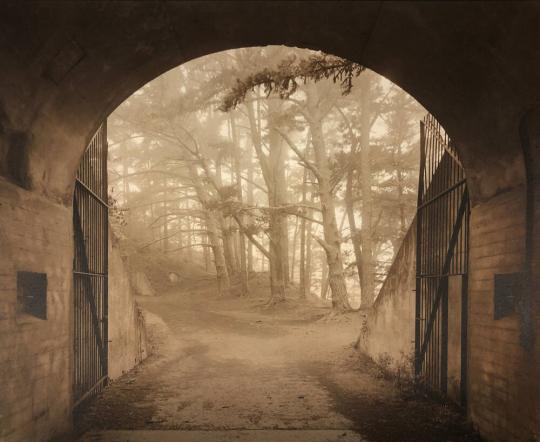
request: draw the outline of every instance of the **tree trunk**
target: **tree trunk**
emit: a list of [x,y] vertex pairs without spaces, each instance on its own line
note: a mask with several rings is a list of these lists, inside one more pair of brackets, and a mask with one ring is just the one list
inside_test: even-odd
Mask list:
[[290,267],[290,281],[294,281],[295,272],[296,264],[296,255],[297,243],[299,231],[299,221],[297,216],[295,223],[295,227],[294,231],[292,249],[292,253]]
[[332,305],[335,310],[340,311],[349,311],[351,308],[348,299],[340,247],[341,240],[336,221],[334,201],[334,196],[332,192],[330,180],[331,174],[325,147],[322,129],[322,121],[316,117],[310,122],[315,161],[318,171],[317,181],[321,206],[323,224],[324,240],[318,240],[324,249],[326,254],[328,266],[328,282],[332,292]]
[[[177,248],[180,248],[184,246],[184,239],[182,235],[181,234],[177,236]],[[181,219],[179,219],[177,218],[178,221],[177,221],[180,226],[181,224]],[[179,207],[181,208],[186,207],[181,204],[180,202]]]
[[[210,268],[210,263],[209,248],[204,246],[203,248],[203,252],[205,267],[205,271],[208,272]],[[206,239],[205,243],[209,244],[208,235],[206,235]]]
[[300,222],[300,246],[299,269],[299,297],[305,297],[306,293],[305,281],[306,265],[306,220],[302,218]]
[[363,274],[362,269],[362,260],[361,237],[361,232],[357,229],[354,210],[353,180],[354,174],[354,170],[352,167],[347,174],[346,188],[345,203],[351,238],[352,243],[355,256],[358,277],[360,282],[360,287],[363,285],[361,284]]
[[[279,207],[287,203],[287,190],[285,170],[285,162],[287,150],[281,138],[277,132],[271,128],[269,136],[269,153],[268,157],[269,173],[269,178],[266,182],[268,188],[269,204],[272,207]],[[274,236],[271,237],[273,241],[279,242],[279,247],[275,250],[280,254],[276,255],[276,261],[275,266],[280,268],[279,272],[283,275],[283,283],[285,287],[288,286],[289,280],[288,226],[287,216],[283,212],[278,212],[271,218],[271,222],[274,222],[276,229],[270,229]],[[269,112],[278,113],[281,107],[269,102]]]
[[[397,146],[397,157],[394,162],[396,164],[397,186],[397,195],[399,207],[400,229],[400,236],[399,241],[401,241],[406,235],[408,227],[406,222],[405,205],[404,195],[405,181],[402,164],[402,143],[405,130],[404,128],[406,116],[402,110],[399,114],[400,118],[398,122],[397,138],[395,142]],[[394,253],[398,253],[396,249]]]
[[[225,261],[229,275],[233,276],[236,272],[235,260],[231,227],[231,221],[229,217],[224,217],[222,213],[220,212],[217,218],[218,220],[222,238]],[[222,169],[222,156],[218,153],[215,161],[216,173],[215,178],[216,184],[219,189],[223,188]]]
[[214,257],[214,263],[216,271],[216,276],[218,292],[220,296],[230,294],[230,280],[225,258],[224,250],[219,233],[221,226],[222,213],[208,209],[210,199],[202,181],[196,170],[190,167],[189,171],[191,180],[199,200],[205,212],[205,219],[209,244],[210,244]]
[[214,256],[218,293],[221,296],[226,295],[230,293],[230,280],[221,243],[218,232],[218,224],[216,214],[208,210],[207,209],[206,219],[208,238]]
[[361,269],[362,273],[361,282],[361,303],[362,307],[370,307],[374,300],[374,276],[373,253],[373,215],[371,181],[370,137],[371,121],[372,114],[371,109],[371,80],[369,75],[362,75],[360,79],[362,83],[361,114],[360,165],[361,170],[360,177],[362,200],[362,227],[361,244],[362,258]]
[[321,282],[321,298],[322,300],[326,300],[327,298],[328,284],[328,266],[326,260],[321,260],[322,271]]
[[289,240],[288,217],[284,215],[281,220],[281,227],[282,229],[280,234],[281,246],[281,255],[279,259],[282,261],[283,272],[284,276],[284,281],[285,287],[288,287],[291,279],[290,275],[290,271],[291,263],[290,265],[289,246]]
[[[284,169],[284,157],[283,150],[277,142],[277,138],[278,134],[271,130],[269,138],[270,152],[268,156],[263,152],[262,148],[261,135],[255,118],[255,114],[252,102],[247,102],[246,105],[251,132],[252,142],[257,155],[268,192],[268,200],[269,206],[273,208],[281,205],[284,200],[285,189],[284,184],[276,181]],[[271,209],[269,217],[269,251],[268,256],[269,260],[270,274],[271,297],[269,303],[275,303],[285,300],[285,286],[286,276],[284,270],[283,232],[286,231],[286,225],[283,225],[286,219],[282,213]]]
[[[251,242],[256,246],[263,255],[269,258],[270,268],[270,275],[271,297],[268,304],[274,304],[285,300],[285,289],[283,281],[282,267],[274,264],[279,263],[278,257],[280,252],[279,247],[279,242],[272,241],[270,232],[269,248],[266,250],[259,241],[255,238],[253,234],[243,228],[243,225],[238,216],[235,217],[243,231]],[[279,224],[273,223],[270,225],[274,228],[279,228]]]
[[168,181],[166,176],[161,183],[162,193],[164,196],[164,200],[162,204],[163,224],[162,239],[163,237],[162,244],[162,249],[163,253],[167,253],[169,249],[169,223],[168,208],[166,199],[167,191],[167,187]]
[[[247,204],[251,206],[254,204],[254,187],[253,183],[254,177],[254,167],[252,158],[251,154],[247,155],[248,161],[248,167],[247,172],[248,176],[247,189]],[[254,271],[254,267],[253,244],[250,242],[248,242],[247,247],[247,264],[248,272],[251,273]]]
[[230,275],[234,275],[236,273],[234,252],[233,245],[233,237],[230,226],[230,218],[225,218],[221,212],[217,216],[219,221],[219,225],[221,229],[223,245],[225,260],[228,271]]
[[[312,235],[311,228],[312,230],[312,225],[311,221],[307,221],[305,231],[306,229],[306,243],[305,260],[304,277],[302,281],[302,285],[304,289],[304,296],[308,296],[311,292],[312,270]],[[313,196],[312,201],[313,203]]]
[[[301,218],[300,223],[300,252],[299,275],[299,293],[300,297],[306,297],[306,290],[307,292],[306,283],[306,238],[307,222],[308,222],[305,218]],[[302,191],[302,198],[301,200],[304,205],[306,203],[307,189],[307,181],[308,171],[305,167],[303,172]]]
[[[242,184],[241,171],[241,156],[239,143],[237,137],[236,125],[234,115],[231,115],[230,119],[231,127],[231,131],[234,153],[234,161],[238,199],[241,203],[243,200]],[[245,235],[241,232],[239,226],[238,237],[238,253],[240,256],[240,265],[239,269],[241,288],[241,296],[245,296],[249,293],[248,280],[248,272],[246,256],[246,250]],[[239,216],[242,222],[244,217],[241,213]]]
[[271,294],[271,298],[270,303],[275,303],[283,301],[285,298],[285,281],[284,268],[282,258],[282,244],[281,237],[283,230],[281,222],[283,218],[279,213],[272,212],[270,216],[269,229],[269,245],[270,257],[269,258]]

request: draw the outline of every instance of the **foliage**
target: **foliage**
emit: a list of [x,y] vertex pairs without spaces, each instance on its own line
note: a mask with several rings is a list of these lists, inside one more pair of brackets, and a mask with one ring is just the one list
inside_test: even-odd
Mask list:
[[[239,239],[244,234],[251,250],[251,266],[257,270],[268,270],[268,255],[278,235],[283,239],[281,261],[289,261],[292,268],[308,266],[296,252],[303,232],[313,238],[311,245],[314,257],[323,255],[324,236],[320,183],[312,170],[315,163],[312,124],[317,121],[323,146],[320,162],[328,171],[345,275],[354,297],[358,291],[358,261],[351,240],[369,236],[373,242],[373,267],[371,276],[377,285],[382,281],[414,213],[418,162],[417,120],[422,110],[413,99],[387,81],[358,65],[331,55],[281,47],[267,47],[236,50],[201,58],[173,70],[149,83],[122,104],[109,119],[110,147],[110,182],[123,221],[119,221],[126,236],[136,246],[145,245],[168,255],[207,256],[207,264],[215,261],[209,258],[208,213],[215,217],[219,246],[233,248],[229,261],[238,255]],[[366,228],[362,189],[363,153],[370,150],[368,174],[372,200],[371,231]],[[313,281],[322,279],[325,260],[311,259]],[[345,214],[346,205],[351,203],[359,230],[353,233]],[[366,112],[362,105],[369,95],[369,129],[364,128]],[[346,192],[348,178],[354,198],[348,202]],[[281,230],[271,228],[277,219]],[[367,131],[369,144],[362,144]],[[227,262],[231,272],[237,271]]]
[[279,63],[276,69],[265,68],[243,79],[237,79],[235,84],[227,94],[223,97],[220,109],[225,112],[235,108],[241,103],[245,101],[246,94],[261,85],[267,98],[273,93],[278,95],[282,99],[288,98],[298,90],[299,82],[305,83],[309,80],[317,82],[323,79],[331,79],[334,83],[338,83],[343,95],[350,94],[353,84],[353,79],[358,76],[366,69],[362,66],[342,58],[322,53],[317,53],[301,59],[297,55],[292,54]]

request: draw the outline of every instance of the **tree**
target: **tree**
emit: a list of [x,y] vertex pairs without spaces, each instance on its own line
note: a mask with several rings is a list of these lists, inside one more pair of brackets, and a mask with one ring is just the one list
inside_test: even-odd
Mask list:
[[[351,91],[353,76],[358,76],[364,69],[360,66],[335,57],[320,55],[297,62],[296,57],[288,57],[275,70],[265,69],[239,82],[223,100],[222,109],[227,110],[245,100],[248,91],[258,86],[263,85],[267,94],[277,93],[281,99],[290,99],[293,94],[299,90],[298,78],[303,78],[305,83],[302,89],[306,99],[302,102],[293,100],[293,108],[301,114],[309,127],[314,154],[312,162],[306,158],[305,152],[300,151],[289,137],[276,126],[272,127],[287,143],[305,167],[309,168],[317,181],[322,219],[324,238],[316,238],[317,242],[322,246],[326,254],[329,273],[328,279],[332,292],[332,305],[338,311],[350,311],[343,268],[341,249],[341,238],[337,227],[334,202],[334,186],[332,182],[332,174],[324,138],[323,121],[330,111],[335,102],[335,95],[321,93],[320,80],[332,78],[334,82],[339,80],[345,94]],[[325,92],[329,92],[329,81],[324,83]],[[315,81],[311,83],[306,82],[308,78]]]
[[[414,213],[414,196],[416,189],[417,143],[415,121],[421,108],[405,93],[357,64],[325,54],[281,47],[266,47],[229,51],[198,59],[173,70],[142,88],[121,106],[110,121],[112,167],[111,182],[118,192],[119,208],[125,214],[127,235],[139,247],[148,247],[169,255],[207,261],[211,249],[219,291],[225,293],[237,283],[241,294],[249,294],[248,275],[253,271],[270,270],[270,303],[284,301],[289,278],[299,276],[301,297],[311,292],[311,274],[316,282],[325,271],[335,311],[348,311],[360,285],[364,306],[371,304]],[[313,257],[322,252],[326,260],[321,267]]]

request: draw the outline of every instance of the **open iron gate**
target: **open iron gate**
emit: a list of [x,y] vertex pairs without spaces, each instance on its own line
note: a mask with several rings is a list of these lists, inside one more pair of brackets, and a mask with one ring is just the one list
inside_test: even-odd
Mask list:
[[464,406],[466,402],[467,346],[467,292],[469,200],[464,170],[456,150],[447,135],[433,116],[427,115],[421,123],[421,150],[417,216],[416,289],[415,354],[415,372],[418,380],[430,389],[449,397]]
[[108,242],[107,144],[106,124],[105,122],[93,137],[82,158],[77,174],[74,193],[73,210],[74,242],[75,246],[73,275],[74,285],[74,369],[73,390],[75,407],[101,390],[107,381],[108,371]]

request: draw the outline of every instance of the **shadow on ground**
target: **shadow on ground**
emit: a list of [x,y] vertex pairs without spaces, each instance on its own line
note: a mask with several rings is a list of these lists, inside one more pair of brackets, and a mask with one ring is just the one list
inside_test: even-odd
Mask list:
[[404,395],[391,380],[383,378],[375,365],[352,347],[360,327],[361,318],[355,313],[328,318],[329,307],[315,299],[303,300],[290,297],[287,302],[271,309],[263,308],[266,286],[256,283],[249,298],[221,298],[215,295],[211,281],[161,296],[138,300],[144,309],[154,354],[135,369],[114,382],[77,416],[76,429],[85,441],[166,441],[170,440],[195,441],[255,440],[306,441],[479,441],[456,410],[417,396]]

